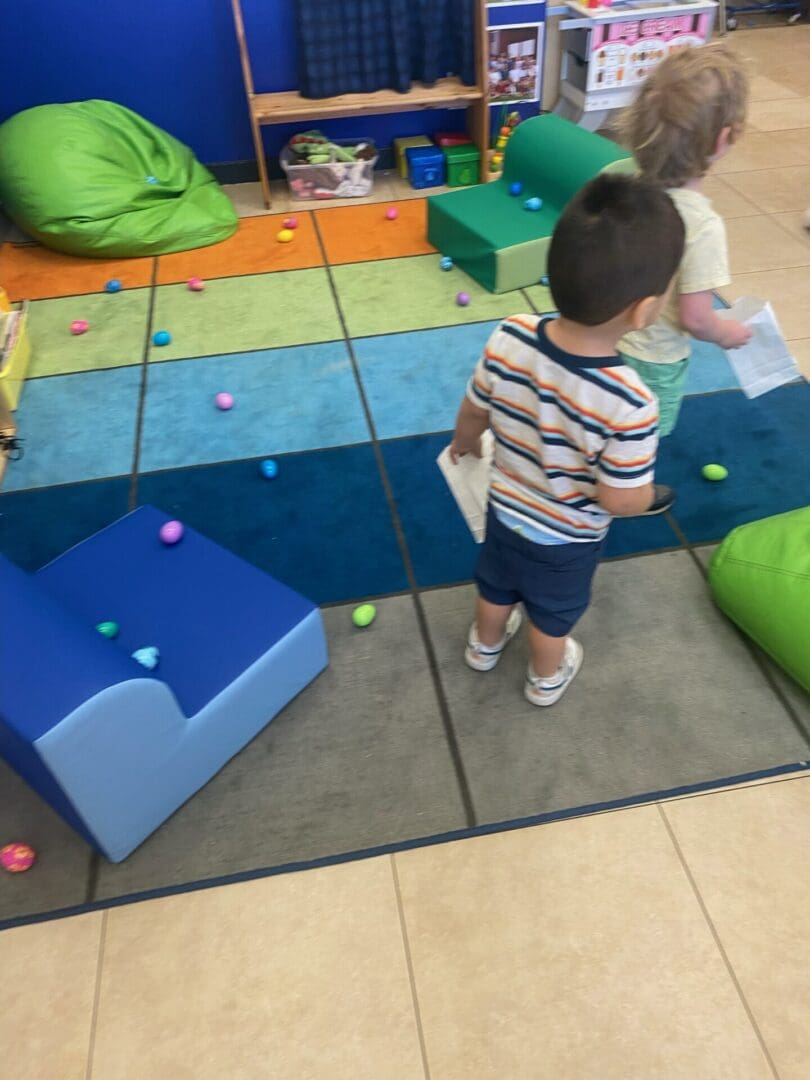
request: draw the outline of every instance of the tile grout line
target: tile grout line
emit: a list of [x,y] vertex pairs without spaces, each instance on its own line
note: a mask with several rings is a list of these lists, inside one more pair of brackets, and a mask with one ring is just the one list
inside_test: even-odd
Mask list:
[[427,1050],[416,984],[415,974],[406,920],[395,856],[393,852],[389,857],[397,906],[402,941],[409,981],[410,989],[425,1080],[431,1080]]
[[102,971],[103,967],[107,928],[109,916],[109,909],[104,909],[103,911],[97,958],[97,967],[91,1018],[91,1023],[85,1076],[85,1080],[92,1080],[93,1062],[95,1048],[97,1023],[100,1000]]
[[656,807],[675,851],[683,872],[687,880],[706,923],[732,983],[758,1041],[763,1054],[775,1080],[779,1080],[779,1073],[755,1017],[752,1009],[747,1000],[710,913],[670,822],[665,812],[663,804],[656,803]]
[[441,678],[439,667],[402,523],[368,399],[366,394],[353,344],[321,233],[316,219],[315,229],[324,259],[324,266],[338,317],[343,330],[345,344],[352,367],[357,390],[371,439],[371,444],[406,574],[439,708],[441,720],[458,788],[467,827],[474,827],[477,822],[471,791],[458,740]]
[[146,317],[146,330],[141,365],[142,369],[135,429],[135,435],[128,501],[128,510],[134,510],[137,502],[138,481],[146,397],[148,382],[150,346],[157,292],[158,258],[156,255],[153,259],[152,277]]

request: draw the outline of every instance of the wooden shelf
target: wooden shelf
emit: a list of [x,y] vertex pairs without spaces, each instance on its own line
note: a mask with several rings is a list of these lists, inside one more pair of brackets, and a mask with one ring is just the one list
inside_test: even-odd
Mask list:
[[350,94],[318,99],[306,99],[295,91],[254,94],[250,99],[250,106],[256,120],[263,124],[283,123],[290,121],[354,116],[366,113],[371,115],[441,108],[465,108],[471,103],[482,99],[484,93],[476,86],[468,86],[453,78],[446,78],[429,87],[415,82],[407,94],[389,90],[382,90],[368,94]]
[[475,0],[476,31],[475,62],[477,85],[467,86],[455,77],[442,78],[430,87],[415,82],[407,94],[385,89],[367,94],[350,94],[318,99],[303,98],[297,91],[255,93],[253,78],[240,0],[231,0],[258,168],[266,206],[270,209],[270,189],[261,130],[262,126],[299,121],[311,124],[318,120],[353,116],[408,112],[433,109],[468,109],[470,135],[481,152],[481,181],[489,179],[486,164],[489,136],[486,9],[486,0]]

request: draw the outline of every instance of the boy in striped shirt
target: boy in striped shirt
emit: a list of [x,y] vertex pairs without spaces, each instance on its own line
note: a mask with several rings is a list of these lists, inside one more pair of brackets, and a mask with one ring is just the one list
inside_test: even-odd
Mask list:
[[569,633],[589,604],[592,580],[612,517],[664,512],[673,502],[671,490],[653,484],[658,437],[658,406],[655,397],[617,353],[616,345],[626,332],[650,326],[665,306],[684,248],[684,225],[669,196],[643,179],[603,174],[588,184],[567,206],[556,227],[547,258],[550,288],[560,315],[556,320],[524,314],[505,319],[491,337],[471,379],[458,416],[451,451],[454,460],[467,453],[480,454],[480,437],[488,427],[494,432],[495,450],[490,482],[487,533],[475,572],[479,595],[465,654],[467,664],[478,671],[490,671],[521,624],[520,603],[528,614],[530,656],[524,695],[533,705],[550,706],[562,696],[582,665],[583,649]]

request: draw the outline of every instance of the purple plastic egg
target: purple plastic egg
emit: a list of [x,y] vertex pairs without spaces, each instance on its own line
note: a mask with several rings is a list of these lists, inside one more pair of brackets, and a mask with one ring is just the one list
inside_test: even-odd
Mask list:
[[460,306],[465,307],[470,304],[470,296],[465,292],[458,292],[456,299],[456,303]]
[[179,520],[170,520],[162,525],[159,531],[160,540],[166,545],[173,545],[179,542],[182,538],[184,534],[184,526]]

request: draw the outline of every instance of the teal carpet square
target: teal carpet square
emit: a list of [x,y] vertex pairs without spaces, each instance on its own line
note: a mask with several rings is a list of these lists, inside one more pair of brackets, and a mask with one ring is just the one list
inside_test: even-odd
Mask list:
[[120,475],[132,471],[142,367],[125,367],[115,369],[28,380],[25,386],[16,419],[24,450],[21,460],[9,464],[3,483],[3,491],[14,491]]
[[[347,349],[343,342],[320,344],[153,364],[149,367],[140,460],[143,472],[305,450],[368,441],[369,433]],[[213,398],[222,390],[233,395],[235,406],[227,412],[216,408]]]

